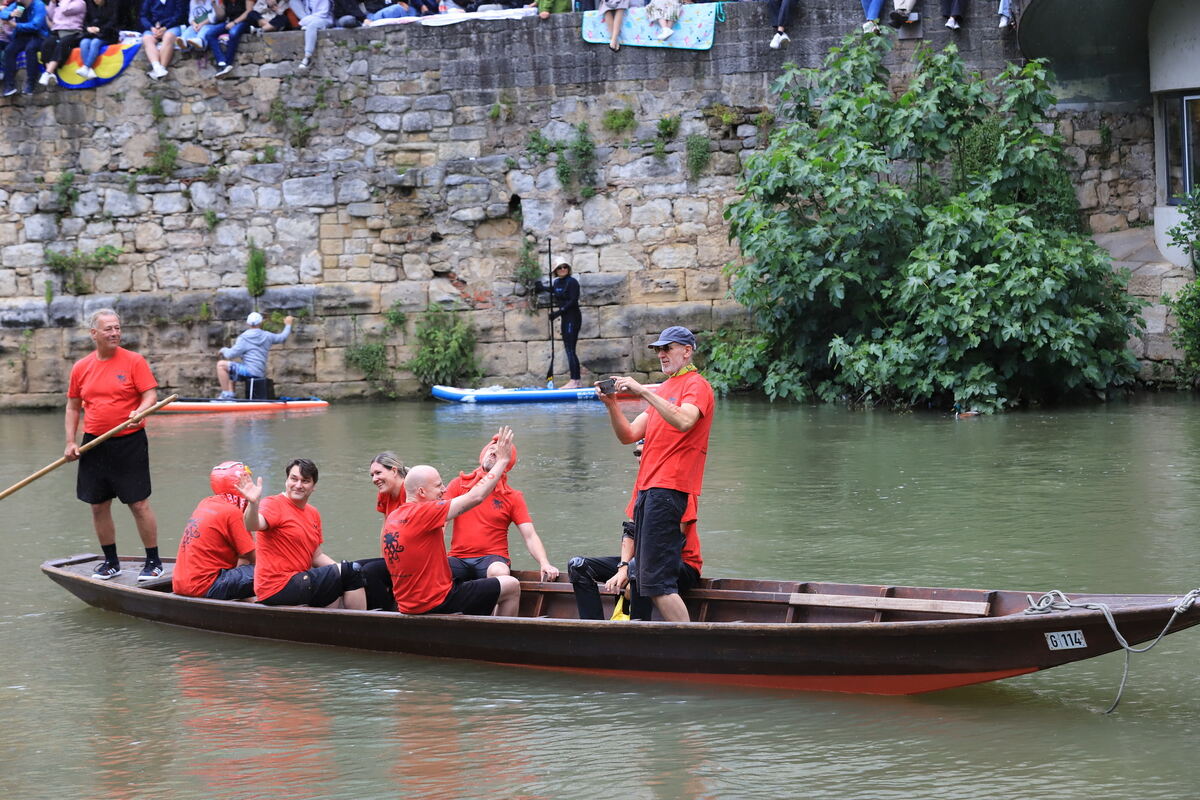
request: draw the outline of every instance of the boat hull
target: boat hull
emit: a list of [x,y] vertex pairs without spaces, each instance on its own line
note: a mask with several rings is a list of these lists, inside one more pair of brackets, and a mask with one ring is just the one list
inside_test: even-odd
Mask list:
[[[916,694],[1011,677],[1115,651],[1119,647],[1101,612],[1074,610],[1041,616],[1015,613],[997,617],[868,623],[615,622],[543,617],[500,618],[459,615],[408,616],[392,612],[261,606],[254,603],[185,598],[163,590],[170,584],[138,586],[132,582],[138,566],[131,561],[125,577],[108,583],[89,578],[95,555],[47,562],[41,566],[46,575],[89,605],[149,620],[209,631],[277,640],[487,662],[628,678],[681,680],[733,686],[878,694]],[[1177,596],[1088,596],[1098,601],[1136,602],[1137,607],[1115,611],[1120,631],[1131,644],[1154,638],[1167,622]],[[525,583],[522,614],[535,602],[552,612],[559,607],[538,596],[544,586],[565,597],[561,584]],[[1050,649],[1046,634],[1076,633],[1087,645],[1071,649]],[[1172,632],[1200,623],[1200,613],[1191,608],[1172,624]]]
[[330,403],[316,398],[266,400],[222,400],[199,398],[182,398],[164,407],[160,413],[171,413],[175,414],[188,413],[193,414],[202,413],[206,414],[221,413],[275,413],[287,411],[308,411],[326,409]]
[[[592,386],[574,389],[524,388],[502,389],[468,389],[439,385],[434,385],[431,390],[433,397],[450,402],[469,404],[494,404],[598,401],[599,397]],[[618,394],[621,399],[634,399],[633,395]]]

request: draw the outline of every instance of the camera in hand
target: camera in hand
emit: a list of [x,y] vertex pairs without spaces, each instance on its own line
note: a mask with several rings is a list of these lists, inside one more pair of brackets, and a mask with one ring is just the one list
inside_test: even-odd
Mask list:
[[611,378],[611,377],[600,381],[596,384],[602,394],[614,394],[616,390],[615,378]]

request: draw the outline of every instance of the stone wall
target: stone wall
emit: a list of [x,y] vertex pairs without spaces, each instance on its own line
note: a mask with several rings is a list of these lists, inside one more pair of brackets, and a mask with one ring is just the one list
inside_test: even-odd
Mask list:
[[[134,68],[98,91],[53,91],[0,100],[0,405],[58,405],[70,362],[89,349],[84,320],[91,309],[113,304],[123,313],[129,343],[149,357],[164,387],[190,394],[212,393],[215,350],[233,337],[253,304],[244,287],[250,245],[266,250],[269,288],[257,307],[304,315],[294,338],[272,355],[272,376],[288,394],[363,395],[374,389],[345,359],[348,346],[382,340],[394,366],[411,359],[416,314],[431,303],[461,311],[477,326],[486,383],[522,384],[540,379],[549,357],[545,311],[534,314],[513,275],[524,240],[535,242],[544,265],[546,240],[572,263],[583,288],[584,324],[578,351],[588,373],[652,370],[641,341],[675,321],[706,331],[739,322],[744,312],[727,298],[722,266],[738,258],[721,215],[735,190],[741,160],[760,143],[759,114],[771,105],[769,85],[787,59],[816,67],[830,47],[860,24],[858,4],[841,0],[797,0],[790,48],[773,52],[765,3],[727,3],[710,52],[626,47],[618,53],[579,40],[579,16],[322,32],[314,70],[296,73],[303,40],[298,32],[245,38],[232,79],[214,82],[212,65],[188,56],[160,83]],[[1092,224],[1107,230],[1146,220],[1140,172],[1131,177],[1119,169],[1122,152],[1141,154],[1151,133],[1138,115],[1106,121],[1064,112]],[[954,40],[973,67],[993,74],[1018,55],[1010,32],[996,30],[991,14],[980,14],[955,35],[934,20],[909,29],[890,59],[899,77],[922,41],[940,47]],[[570,142],[584,122],[594,140],[596,175],[592,186],[561,185],[554,154],[543,161],[528,144],[531,133]],[[92,252],[105,245],[122,250],[116,264],[81,271],[87,293],[73,296],[46,263],[46,250]],[[694,134],[709,138],[713,158],[697,177],[688,172],[684,142]],[[659,158],[652,152],[657,122],[678,115],[682,128]],[[636,128],[616,135],[602,126],[604,113],[629,108]],[[416,379],[400,370],[395,386],[400,395],[417,392]],[[407,325],[388,326],[387,311],[408,312]]]

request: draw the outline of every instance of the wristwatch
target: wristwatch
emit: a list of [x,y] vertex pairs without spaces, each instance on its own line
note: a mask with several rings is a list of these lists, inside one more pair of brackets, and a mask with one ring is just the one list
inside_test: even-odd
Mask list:
[[630,562],[626,561],[620,561],[617,565],[617,569],[620,569],[622,567],[628,567]]

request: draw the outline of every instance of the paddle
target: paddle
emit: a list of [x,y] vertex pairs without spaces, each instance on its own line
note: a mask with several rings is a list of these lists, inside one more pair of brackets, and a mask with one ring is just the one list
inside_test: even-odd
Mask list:
[[[547,381],[547,388],[554,389],[553,378],[554,374],[555,352],[553,321],[552,316],[548,320],[550,347],[550,357],[548,369],[546,377]],[[554,292],[553,287],[554,273],[552,258],[551,245],[551,241],[548,237],[547,242],[549,306],[551,315],[554,310]]]
[[[172,394],[167,398],[151,406],[103,434],[83,445],[78,450],[80,456],[84,453],[172,402],[178,398],[178,394]],[[0,499],[7,497],[37,479],[45,475],[66,463],[67,459],[64,455],[54,462],[39,470],[0,493]]]

